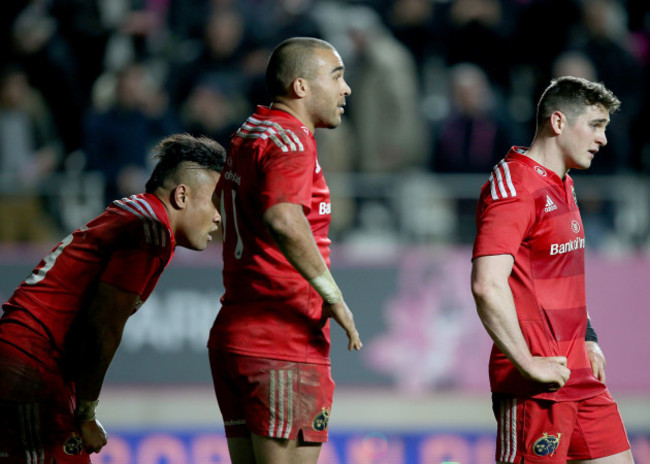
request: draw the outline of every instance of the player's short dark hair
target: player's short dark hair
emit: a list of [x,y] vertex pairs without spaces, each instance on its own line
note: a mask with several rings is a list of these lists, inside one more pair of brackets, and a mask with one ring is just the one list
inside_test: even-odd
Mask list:
[[584,113],[589,106],[600,104],[610,113],[614,113],[619,109],[621,102],[614,94],[601,83],[593,82],[583,78],[571,76],[564,76],[553,80],[543,93],[538,104],[536,121],[538,129],[548,120],[554,111],[562,111],[571,122]]
[[222,172],[226,155],[226,151],[223,146],[214,140],[205,136],[195,137],[189,134],[174,134],[163,139],[153,150],[153,158],[159,160],[146,184],[146,193],[152,193],[159,187],[163,186],[164,182],[176,174],[180,166],[184,163],[193,163],[201,168],[217,172]]
[[291,84],[296,78],[301,77],[308,79],[314,78],[316,74],[316,69],[314,57],[314,51],[317,49],[327,49],[334,50],[334,47],[329,43],[320,39],[309,37],[295,37],[286,40],[277,45],[271,54],[267,67],[266,75],[267,90],[272,101],[277,97],[286,95]]

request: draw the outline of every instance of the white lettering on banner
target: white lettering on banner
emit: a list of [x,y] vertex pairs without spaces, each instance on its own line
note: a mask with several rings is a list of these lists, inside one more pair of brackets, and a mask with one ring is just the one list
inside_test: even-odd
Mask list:
[[[383,462],[394,464],[403,464],[478,463],[493,460],[495,449],[494,437],[484,433],[476,437],[453,432],[432,434],[420,432],[409,434],[387,436],[377,431],[364,436],[360,428],[357,433],[338,434],[330,437],[329,441],[323,444],[320,461],[332,464],[343,464],[349,462],[360,464]],[[178,464],[230,462],[227,441],[223,433],[188,431],[183,430],[179,433],[175,431],[113,433],[106,447],[97,455],[93,457],[93,464],[156,464],[163,463]],[[647,438],[640,436],[633,444],[644,444],[647,448]],[[634,449],[646,449],[641,447]]]
[[321,202],[319,208],[319,214],[322,215],[331,214],[331,203],[325,202]]
[[240,185],[241,181],[241,177],[237,174],[232,171],[227,171],[224,175],[225,180],[228,180],[232,181],[238,185]]
[[172,290],[164,292],[152,294],[145,303],[129,320],[126,325],[120,349],[132,352],[138,351],[145,347],[150,347],[159,353],[182,352],[188,348],[196,352],[205,353],[210,328],[220,308],[219,299],[222,293],[217,291],[204,292],[196,290]]
[[550,255],[564,254],[576,250],[585,248],[585,239],[579,237],[575,239],[561,244],[556,243],[551,245],[550,250]]

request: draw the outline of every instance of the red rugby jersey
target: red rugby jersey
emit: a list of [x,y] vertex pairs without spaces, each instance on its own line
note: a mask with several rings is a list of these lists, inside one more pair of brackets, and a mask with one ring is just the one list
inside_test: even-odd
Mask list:
[[[58,357],[63,353],[66,334],[79,311],[88,306],[98,281],[114,285],[126,291],[140,295],[140,301],[134,311],[146,300],[153,290],[161,274],[173,256],[175,242],[164,207],[158,198],[150,194],[141,194],[114,201],[102,214],[68,236],[55,247],[20,285],[3,308],[5,312],[0,320],[0,338],[20,347],[29,352],[30,348],[22,345],[15,323],[37,334],[43,343],[53,348],[53,356]],[[41,347],[34,347],[34,354],[43,352]]]
[[317,159],[316,144],[312,133],[297,119],[288,113],[260,106],[233,136],[230,142],[225,168],[217,187],[221,200],[223,247],[223,280],[225,289],[220,310],[210,335],[209,347],[220,347],[236,353],[258,357],[317,363],[329,363],[329,322],[321,323],[323,301],[319,295],[285,258],[273,240],[263,221],[264,211],[277,203],[301,204],[318,247],[328,267],[330,254],[328,232],[330,221],[330,194]]
[[490,255],[511,254],[514,258],[514,266],[509,281],[513,294],[520,326],[533,356],[566,356],[571,375],[564,387],[553,393],[542,392],[541,385],[523,378],[514,366],[497,347],[493,346],[490,361],[490,379],[492,391],[561,401],[582,399],[594,396],[605,390],[605,386],[593,376],[584,341],[587,323],[584,258],[585,239],[572,179],[568,174],[563,181],[558,175],[524,155],[525,147],[513,147],[505,158],[495,167],[489,180],[482,188],[476,216],[477,232],[473,250],[473,258]]

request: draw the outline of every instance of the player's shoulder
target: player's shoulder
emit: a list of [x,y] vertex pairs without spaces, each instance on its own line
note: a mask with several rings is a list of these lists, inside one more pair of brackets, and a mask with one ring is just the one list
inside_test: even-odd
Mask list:
[[159,246],[167,246],[170,242],[170,237],[171,233],[168,224],[167,216],[163,206],[155,196],[150,194],[138,194],[116,200],[106,210],[111,211],[121,218],[117,220],[123,222],[125,228],[129,227],[129,223],[135,230],[140,230],[144,235],[146,242],[152,245]]
[[263,108],[258,108],[258,110],[245,121],[235,134],[234,137],[242,140],[269,146],[277,149],[282,152],[303,152],[308,151],[311,147],[311,132],[299,120],[285,112]]
[[545,168],[529,161],[525,156],[513,151],[511,151],[508,155],[493,167],[485,187],[490,192],[490,196],[494,201],[528,196],[534,191],[538,189],[540,183],[544,183],[544,178],[548,176],[548,172]]
[[111,208],[121,211],[130,216],[143,220],[151,220],[163,223],[166,223],[166,214],[162,205],[158,199],[153,194],[138,194],[113,201]]

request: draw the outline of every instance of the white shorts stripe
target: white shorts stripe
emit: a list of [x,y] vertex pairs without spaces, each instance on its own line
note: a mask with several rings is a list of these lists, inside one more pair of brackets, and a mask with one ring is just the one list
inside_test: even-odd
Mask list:
[[269,410],[270,408],[269,428],[268,435],[271,437],[275,436],[274,432],[276,420],[276,371],[271,369],[270,374],[269,397]]
[[499,404],[499,448],[501,451],[497,460],[497,461],[502,462],[505,460],[505,455],[506,429],[505,425],[506,421],[506,410],[503,400]]
[[511,423],[511,400],[507,400],[509,401],[504,402],[505,410],[505,421],[504,425],[506,442],[505,441],[504,454],[504,461],[508,461],[511,453],[512,437],[511,430],[512,432]]
[[499,406],[499,425],[498,436],[500,452],[498,456],[498,461],[503,462],[513,462],[516,456],[517,448],[517,403],[515,397],[510,399],[501,399]]
[[291,370],[286,371],[287,375],[287,410],[286,429],[283,438],[289,438],[292,427],[293,411],[293,382],[294,372],[295,371]]
[[273,436],[277,438],[282,438],[282,434],[286,423],[285,408],[285,393],[286,383],[285,376],[286,372],[283,370],[279,370],[278,373],[279,386],[278,391],[278,417],[277,432]]
[[270,370],[269,406],[270,413],[268,436],[275,438],[289,438],[292,429],[293,415],[293,384],[295,376],[295,371],[291,370]]
[[40,436],[39,409],[38,404],[33,403],[19,405],[19,414],[21,439],[25,452],[25,460],[26,464],[43,464],[45,459],[45,455]]
[[518,446],[517,439],[517,402],[516,398],[513,398],[511,408],[510,410],[511,414],[511,427],[512,447],[512,451],[509,458],[509,462],[513,462],[516,456],[517,446]]

